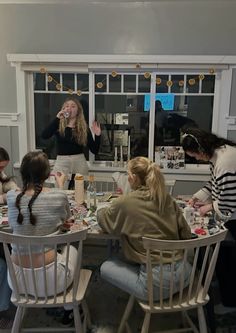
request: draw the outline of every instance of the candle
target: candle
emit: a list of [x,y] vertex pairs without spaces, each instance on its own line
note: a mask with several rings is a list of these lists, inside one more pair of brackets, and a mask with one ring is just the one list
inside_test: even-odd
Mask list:
[[121,144],[120,149],[120,161],[123,161],[123,147]]
[[127,161],[131,160],[130,159],[130,134],[128,137],[128,144],[127,157]]
[[117,162],[117,147],[115,147],[115,152],[114,161]]

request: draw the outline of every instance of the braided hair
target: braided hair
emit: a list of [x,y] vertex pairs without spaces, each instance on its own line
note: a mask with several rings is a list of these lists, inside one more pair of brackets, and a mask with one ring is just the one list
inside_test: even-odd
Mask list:
[[50,171],[50,167],[48,159],[46,154],[42,152],[37,151],[33,151],[26,154],[23,159],[21,164],[20,171],[22,179],[23,185],[23,189],[21,193],[17,196],[15,204],[19,212],[18,214],[17,221],[19,224],[23,224],[23,215],[21,212],[20,202],[25,193],[29,189],[33,189],[34,193],[29,201],[28,206],[29,211],[30,215],[30,223],[35,226],[36,222],[36,219],[32,211],[32,207],[34,202],[42,190],[44,181],[49,177]]

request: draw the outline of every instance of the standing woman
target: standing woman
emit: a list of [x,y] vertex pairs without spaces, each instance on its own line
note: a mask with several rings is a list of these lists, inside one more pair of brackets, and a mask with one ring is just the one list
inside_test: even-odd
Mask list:
[[194,194],[189,203],[193,205],[198,201],[204,202],[206,204],[199,208],[201,216],[211,211],[215,211],[217,219],[226,222],[226,226],[232,226],[232,232],[236,234],[236,144],[231,141],[218,137],[214,134],[206,132],[200,129],[194,128],[192,129],[188,129],[182,137],[182,144],[183,148],[188,155],[198,160],[209,162],[210,166],[211,178],[209,182],[204,187]]
[[[85,120],[83,109],[81,104],[76,98],[69,97],[64,103],[61,110],[58,113],[56,117],[42,133],[42,138],[47,139],[55,135],[57,147],[57,157],[54,168],[55,171],[62,171],[66,174],[70,173],[74,174],[78,172],[84,175],[88,174],[88,166],[84,155],[85,147],[88,147],[93,154],[97,154],[99,150],[101,130],[100,125],[95,121],[92,123],[92,133],[87,124]],[[93,132],[95,136],[94,140],[92,134]]]
[[[143,236],[152,238],[170,240],[187,239],[191,238],[191,231],[178,205],[166,191],[164,178],[157,164],[144,157],[137,157],[129,161],[128,166],[128,180],[133,191],[113,201],[110,207],[99,209],[97,215],[98,223],[105,232],[114,234],[121,237],[123,253],[125,258],[122,260],[114,259],[110,259],[104,262],[101,267],[101,276],[116,286],[140,299],[144,300],[148,300],[146,265],[146,252],[143,246],[142,238]],[[162,274],[166,277],[163,286],[163,297],[168,298],[170,290],[170,280],[173,272],[175,277],[174,292],[179,290],[181,274],[183,266],[183,253],[179,251],[176,255],[176,262],[172,274],[170,267],[171,258],[168,256],[164,258],[166,264]],[[154,300],[160,299],[160,282],[161,274],[158,263],[161,260],[157,252],[154,259],[157,264],[153,269],[153,277],[155,286],[154,293]],[[188,262],[185,267],[187,272],[184,280],[185,286],[188,286],[191,266]]]
[[6,204],[6,194],[9,190],[14,189],[18,188],[17,187],[16,183],[12,180],[12,177],[7,177],[3,170],[6,168],[9,163],[10,158],[9,157],[8,153],[4,148],[0,147],[0,204]]

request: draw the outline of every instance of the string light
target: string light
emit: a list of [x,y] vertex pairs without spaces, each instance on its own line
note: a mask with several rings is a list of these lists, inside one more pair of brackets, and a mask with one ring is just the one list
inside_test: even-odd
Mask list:
[[[41,74],[46,74],[47,76],[47,80],[49,83],[54,82],[56,90],[60,91],[62,90],[66,91],[70,94],[74,94],[74,93],[80,96],[83,94],[83,90],[77,90],[76,92],[72,89],[61,84],[51,75],[47,73],[47,70],[43,65],[39,70]],[[201,81],[205,79],[205,75],[204,74],[200,74],[194,78],[192,78],[188,80],[188,84],[192,86],[195,85],[197,80],[201,80]],[[104,86],[104,82],[106,81],[106,77],[105,79],[96,83],[96,87],[101,90]],[[146,71],[143,75],[145,79],[149,79],[151,77],[151,73]],[[156,77],[156,83],[157,85],[161,85],[162,81],[161,77]],[[114,69],[111,73],[111,76],[114,78],[118,76],[118,74]],[[166,83],[167,86],[170,87],[173,85],[173,81],[169,79]],[[215,74],[215,70],[214,68],[210,68],[209,70],[209,74],[213,75]],[[184,80],[179,80],[178,83],[179,86],[182,87],[184,86]],[[135,64],[136,69],[141,68],[141,65],[142,64],[139,63]],[[88,88],[84,89],[87,90]]]

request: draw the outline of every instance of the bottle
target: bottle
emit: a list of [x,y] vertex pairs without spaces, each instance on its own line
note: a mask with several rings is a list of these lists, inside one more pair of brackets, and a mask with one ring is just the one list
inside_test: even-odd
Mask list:
[[89,178],[89,182],[86,193],[87,199],[87,208],[91,210],[96,210],[96,189],[94,180],[94,176],[92,175],[90,175]]
[[82,174],[76,173],[75,178],[75,200],[77,204],[78,205],[79,205],[83,204],[84,200],[84,178]]

